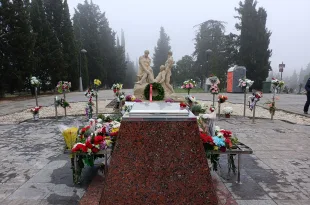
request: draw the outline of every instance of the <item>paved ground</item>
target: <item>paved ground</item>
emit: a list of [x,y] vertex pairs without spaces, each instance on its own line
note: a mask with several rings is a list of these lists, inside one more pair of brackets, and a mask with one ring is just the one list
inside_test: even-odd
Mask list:
[[[303,115],[303,107],[306,100],[306,95],[284,94],[279,94],[278,96],[280,99],[276,103],[276,107],[280,109]],[[11,102],[13,101],[0,101],[0,116],[3,115],[14,113],[33,107],[35,104],[35,100],[33,99],[31,100],[17,101]],[[67,94],[67,101],[72,102],[87,101],[83,93],[79,92],[73,92]],[[242,94],[232,94],[230,93],[225,95],[227,95],[229,99],[227,100],[233,103],[243,103],[244,95]],[[49,106],[53,104],[54,100],[54,96],[48,96],[44,97],[39,97],[39,105],[45,106]],[[99,100],[109,99],[113,99],[113,92],[110,90],[103,90],[99,92]],[[212,100],[212,95],[208,93],[197,93],[193,94],[197,99],[204,100]],[[265,94],[259,103],[261,105],[272,98],[272,94]],[[134,90],[123,90],[127,94],[132,94]],[[186,93],[182,93],[179,95],[186,95]]]
[[[250,146],[254,151],[254,156],[242,156],[242,184],[237,184],[235,175],[227,175],[225,155],[221,160],[221,169],[218,173],[226,187],[239,204],[272,204],[291,205],[310,204],[310,152],[309,148],[310,144],[310,127],[286,123],[281,121],[257,120],[256,124],[252,124],[250,119],[238,118],[217,121],[222,128],[229,129],[238,135],[240,141]],[[29,121],[16,125],[0,125],[0,153],[1,157],[0,174],[0,204],[5,205],[76,204],[84,194],[87,186],[97,172],[97,168],[85,170],[82,185],[73,186],[69,157],[63,153],[63,140],[58,129],[58,124],[69,124],[75,121],[85,123],[82,117],[76,119],[70,118],[59,121],[45,119],[37,122]]]

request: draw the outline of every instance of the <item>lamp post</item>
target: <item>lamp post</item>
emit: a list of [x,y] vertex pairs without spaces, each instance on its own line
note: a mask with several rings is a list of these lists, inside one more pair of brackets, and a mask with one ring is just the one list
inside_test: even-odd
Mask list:
[[[207,49],[209,50],[206,50],[206,59],[207,57],[206,66],[206,75],[208,72],[208,64],[209,58],[208,60],[209,55],[213,52],[211,49]],[[207,76],[208,78],[208,75]]]
[[81,69],[82,69],[81,64],[81,55],[82,53],[86,53],[88,52],[84,49],[83,48],[80,52],[80,67],[79,72],[80,70],[79,75],[79,91],[82,92],[83,92],[82,78],[82,74]]

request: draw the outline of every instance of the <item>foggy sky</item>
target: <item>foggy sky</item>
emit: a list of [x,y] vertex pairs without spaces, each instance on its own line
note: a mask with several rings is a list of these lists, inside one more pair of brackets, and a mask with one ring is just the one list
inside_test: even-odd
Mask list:
[[[131,60],[135,61],[146,49],[150,50],[150,57],[153,57],[154,49],[158,40],[160,26],[163,26],[171,39],[170,41],[175,61],[179,60],[183,55],[191,55],[194,50],[194,40],[196,28],[194,26],[210,19],[218,20],[227,22],[226,27],[226,33],[232,32],[237,33],[234,26],[237,21],[234,17],[238,13],[233,9],[238,6],[239,0],[155,0],[151,1],[143,0],[92,0],[95,4],[99,5],[102,12],[105,12],[111,27],[120,37],[121,29],[125,31],[126,47],[126,52],[128,52]],[[301,67],[305,67],[310,61],[310,24],[308,23],[310,19],[310,0],[258,0],[258,6],[264,7],[267,11],[267,28],[272,31],[270,47],[273,51],[271,59],[271,65],[274,71],[278,72],[278,64],[283,61],[286,65],[283,75],[291,74],[295,68],[298,72]],[[85,0],[68,0],[70,11],[72,16],[78,3],[83,3]]]

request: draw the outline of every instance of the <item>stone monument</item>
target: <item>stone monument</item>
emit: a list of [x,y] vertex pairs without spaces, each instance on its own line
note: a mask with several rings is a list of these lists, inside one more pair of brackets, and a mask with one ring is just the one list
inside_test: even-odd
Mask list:
[[160,68],[160,72],[154,80],[154,76],[153,71],[152,69],[150,65],[151,65],[151,59],[147,56],[149,55],[149,51],[147,49],[144,53],[144,55],[139,58],[139,67],[138,74],[137,76],[138,80],[135,84],[134,89],[134,94],[137,98],[144,99],[144,90],[146,86],[150,83],[156,82],[160,84],[161,84],[165,91],[165,99],[172,99],[176,101],[183,101],[185,100],[183,96],[179,96],[175,94],[173,88],[170,83],[171,73],[172,68],[174,64],[174,62],[171,51],[168,52],[168,56],[167,60],[164,66],[163,64]]

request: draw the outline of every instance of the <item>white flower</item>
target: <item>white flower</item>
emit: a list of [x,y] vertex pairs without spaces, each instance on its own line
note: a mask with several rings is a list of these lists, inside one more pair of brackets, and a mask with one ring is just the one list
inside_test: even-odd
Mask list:
[[215,131],[218,132],[220,131],[220,127],[219,126],[215,126]]
[[92,152],[92,150],[88,148],[87,150],[88,154],[91,154]]
[[98,118],[100,119],[97,119],[98,124],[99,123],[102,123],[103,122],[102,119]]
[[233,108],[231,107],[224,107],[223,112],[223,113],[228,114],[232,114],[233,112]]

